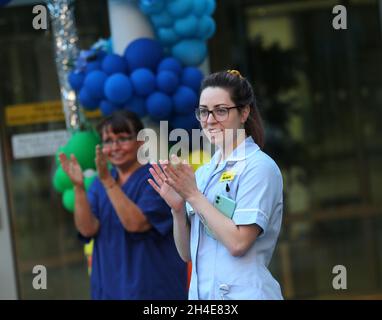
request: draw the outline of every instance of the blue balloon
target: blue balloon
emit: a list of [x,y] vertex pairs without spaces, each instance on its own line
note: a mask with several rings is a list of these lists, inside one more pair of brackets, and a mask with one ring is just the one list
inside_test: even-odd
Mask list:
[[206,6],[206,0],[193,0],[193,8],[192,13],[196,15],[197,16],[201,16],[205,14]]
[[158,73],[165,70],[174,72],[176,75],[181,76],[183,68],[179,60],[172,57],[168,57],[168,58],[163,59],[160,63],[157,70]]
[[191,12],[192,8],[193,0],[171,0],[167,5],[167,9],[170,14],[174,17],[176,18],[180,18]]
[[177,75],[173,72],[171,71],[163,70],[157,74],[156,81],[157,86],[159,90],[167,94],[171,94],[175,92],[179,84],[179,79]]
[[135,113],[139,116],[137,117],[143,118],[147,113],[146,104],[146,100],[143,98],[138,96],[134,96],[133,98],[128,101],[124,107],[127,110]]
[[198,19],[193,15],[188,15],[187,17],[180,19],[175,20],[174,30],[176,34],[182,37],[191,37],[195,36],[198,30]]
[[151,20],[154,25],[156,28],[157,29],[163,27],[172,27],[174,20],[172,16],[166,11],[159,12],[161,13],[151,15]]
[[214,0],[205,0],[206,2],[206,7],[205,14],[208,15],[212,15],[214,12],[216,8],[216,1]]
[[116,104],[111,102],[107,100],[102,100],[100,104],[100,109],[103,115],[106,116],[110,115],[117,110],[122,108],[124,106],[122,105]]
[[96,70],[100,70],[101,68],[101,62],[98,60],[93,60],[95,61],[91,61],[86,63],[85,72],[87,74],[91,72]]
[[82,88],[84,82],[85,76],[85,72],[73,71],[71,72],[70,73],[68,79],[70,85],[73,90],[78,91]]
[[165,2],[162,0],[140,0],[139,7],[142,12],[148,15],[151,15],[156,13],[160,13],[164,8]]
[[4,6],[8,4],[8,3],[12,1],[10,0],[0,0],[0,6]]
[[156,86],[156,80],[155,76],[151,70],[143,68],[140,68],[131,73],[130,78],[134,90],[138,95],[145,96],[150,94],[155,90]]
[[157,31],[158,39],[165,45],[172,45],[179,41],[179,37],[178,35],[173,28],[159,28]]
[[200,128],[200,124],[195,115],[193,111],[192,113],[184,115],[174,115],[170,118],[169,122],[169,126],[173,129],[181,128],[191,132],[192,129],[196,129]]
[[146,107],[149,114],[152,119],[157,120],[164,120],[168,119],[172,111],[173,104],[171,98],[167,95],[163,93],[159,92],[155,92],[149,96],[146,101]]
[[102,71],[100,71],[96,70],[96,71],[89,72],[84,81],[84,86],[87,90],[88,93],[94,98],[99,100],[104,98],[104,85],[107,78],[107,74]]
[[103,60],[107,55],[108,53],[106,51],[102,50],[97,50],[97,62],[98,60],[101,64],[102,65]]
[[122,57],[116,54],[107,54],[103,60],[102,63],[102,70],[108,74],[110,75],[116,73],[123,73],[127,71],[127,64],[126,60]]
[[139,68],[147,68],[155,71],[159,63],[163,57],[163,51],[160,42],[152,39],[144,38],[140,38],[130,43],[125,50],[124,56],[127,61],[129,71],[131,72]]
[[79,100],[84,109],[89,110],[94,110],[98,108],[99,104],[100,101],[91,96],[85,87],[84,87],[80,90],[79,95]]
[[215,32],[216,28],[216,25],[214,20],[212,17],[205,15],[201,17],[198,24],[198,30],[196,34],[198,38],[203,39],[201,40],[206,40],[212,36]]
[[172,55],[176,58],[180,60],[184,65],[192,66],[196,66],[201,64],[205,58],[207,54],[207,47],[205,42],[200,40],[184,40],[176,44],[172,49]]
[[186,86],[191,88],[198,94],[199,94],[201,83],[203,78],[203,74],[198,68],[194,67],[185,67],[182,73],[181,82],[181,83]]
[[133,92],[131,83],[129,78],[125,75],[121,73],[117,73],[108,77],[105,83],[104,90],[105,95],[107,99],[114,103],[121,104],[126,103],[131,97]]
[[198,97],[194,91],[190,88],[185,86],[179,86],[179,87],[173,96],[173,100],[175,112],[178,114],[188,114],[192,113],[197,106],[198,104]]

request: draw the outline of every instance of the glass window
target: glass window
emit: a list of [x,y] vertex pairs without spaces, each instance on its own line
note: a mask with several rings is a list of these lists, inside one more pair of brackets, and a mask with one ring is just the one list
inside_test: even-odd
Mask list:
[[[347,30],[335,30],[332,26],[334,1],[253,1],[232,2],[221,2],[215,15],[219,27],[210,44],[210,62],[212,71],[237,68],[253,82],[258,99],[258,104],[265,121],[266,133],[266,152],[274,158],[281,168],[284,180],[285,207],[282,231],[271,267],[273,272],[280,281],[286,298],[333,299],[351,297],[382,297],[381,241],[382,199],[380,195],[382,172],[381,158],[382,142],[381,116],[382,68],[381,16],[377,1],[347,1]],[[335,276],[332,272],[335,265],[344,265],[347,270],[348,290],[335,290],[331,284]],[[230,32],[221,27],[227,16],[231,17]]]
[[[53,36],[50,29],[38,31],[32,28],[32,6],[17,6],[0,9],[0,48],[0,57],[2,64],[0,71],[1,84],[0,89],[0,123],[1,141],[4,148],[5,167],[7,174],[6,181],[8,189],[18,275],[19,297],[23,299],[85,299],[90,297],[89,280],[87,272],[87,263],[83,250],[83,244],[78,240],[73,220],[73,215],[63,208],[60,195],[52,188],[52,179],[55,169],[55,157],[41,157],[21,159],[14,159],[10,140],[17,134],[43,132],[66,129],[64,121],[13,126],[5,120],[5,112],[14,105],[61,101],[54,55]],[[107,38],[109,33],[108,24],[107,1],[75,1],[76,24],[78,29],[79,49],[86,49],[100,38]],[[35,265],[44,265],[47,269],[47,290],[34,290],[31,284],[35,275],[32,271]]]

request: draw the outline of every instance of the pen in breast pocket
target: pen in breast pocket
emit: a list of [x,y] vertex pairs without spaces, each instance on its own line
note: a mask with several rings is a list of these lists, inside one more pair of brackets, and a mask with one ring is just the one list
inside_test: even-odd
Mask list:
[[229,184],[227,182],[226,187],[226,192],[229,192],[230,190]]

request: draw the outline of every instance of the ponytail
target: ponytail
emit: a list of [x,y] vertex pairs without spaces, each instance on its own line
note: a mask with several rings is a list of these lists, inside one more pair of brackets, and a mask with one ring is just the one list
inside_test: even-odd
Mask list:
[[263,121],[262,121],[260,113],[257,107],[253,101],[249,106],[250,108],[250,112],[248,117],[244,125],[244,128],[247,136],[252,136],[253,139],[260,148],[261,149],[263,149],[265,144]]

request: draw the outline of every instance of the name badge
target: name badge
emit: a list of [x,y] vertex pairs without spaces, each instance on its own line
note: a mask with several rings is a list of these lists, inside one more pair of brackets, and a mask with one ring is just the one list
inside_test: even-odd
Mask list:
[[232,171],[227,171],[223,172],[219,180],[219,182],[232,181],[234,178],[236,173]]

